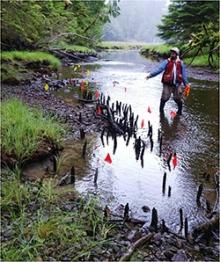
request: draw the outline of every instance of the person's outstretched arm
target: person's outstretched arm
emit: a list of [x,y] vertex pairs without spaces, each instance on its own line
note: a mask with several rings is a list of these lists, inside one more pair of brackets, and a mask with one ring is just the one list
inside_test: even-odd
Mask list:
[[159,74],[165,70],[167,64],[167,60],[164,60],[159,66],[158,68],[149,73],[148,73],[146,78],[148,79],[155,76]]

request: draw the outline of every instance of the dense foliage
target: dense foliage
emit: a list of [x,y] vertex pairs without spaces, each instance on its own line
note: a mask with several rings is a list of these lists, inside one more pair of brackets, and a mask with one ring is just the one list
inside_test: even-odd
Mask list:
[[28,48],[29,49],[38,48],[49,44],[55,41],[64,40],[76,44],[84,44],[89,42],[91,44],[100,37],[103,24],[110,19],[110,16],[115,16],[119,14],[119,9],[117,5],[117,0],[113,0],[108,2],[104,0],[92,1],[86,1],[80,0],[76,1],[64,0],[30,1],[32,0],[10,0],[8,1],[2,1],[1,6],[2,13],[1,16],[1,29],[2,33],[1,38],[2,49],[7,50]]
[[219,1],[198,1],[181,0],[177,1],[172,1],[169,7],[169,13],[162,18],[162,24],[158,26],[159,32],[159,36],[163,39],[170,42],[175,43],[180,42],[185,42],[191,39],[191,34],[196,33],[202,30],[203,25],[207,25],[208,23],[212,22],[215,27],[215,30],[218,31],[219,23]]
[[158,35],[167,42],[184,47],[184,55],[188,52],[193,53],[192,57],[192,62],[197,55],[202,55],[203,57],[207,57],[209,66],[214,67],[218,67],[218,63],[219,49],[219,1],[201,1],[183,0],[178,1],[173,1],[169,7],[169,11],[167,15],[163,17],[162,24],[158,26],[159,31]]

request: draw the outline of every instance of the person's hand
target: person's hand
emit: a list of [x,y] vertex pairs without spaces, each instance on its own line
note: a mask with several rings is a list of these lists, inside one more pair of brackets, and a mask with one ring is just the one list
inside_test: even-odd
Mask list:
[[151,77],[150,73],[147,73],[146,78],[147,81],[150,77],[151,79]]
[[183,94],[185,97],[188,97],[190,92],[190,86],[188,83],[185,87]]

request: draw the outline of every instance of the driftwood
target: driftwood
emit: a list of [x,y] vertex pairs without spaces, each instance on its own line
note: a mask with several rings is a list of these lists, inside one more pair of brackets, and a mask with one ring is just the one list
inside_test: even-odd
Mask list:
[[219,214],[214,215],[208,222],[202,224],[197,227],[192,231],[191,235],[194,239],[198,237],[199,235],[203,233],[208,234],[213,230],[216,229],[220,228],[219,227]]
[[119,261],[129,261],[131,257],[135,250],[145,244],[151,240],[154,235],[154,233],[149,233],[149,234],[137,240],[129,249],[127,253],[123,256],[121,258]]

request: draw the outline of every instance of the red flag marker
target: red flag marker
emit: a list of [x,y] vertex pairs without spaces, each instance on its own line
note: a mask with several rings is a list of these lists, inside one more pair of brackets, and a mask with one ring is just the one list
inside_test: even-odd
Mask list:
[[96,111],[96,113],[100,115],[101,113],[102,115],[102,111],[100,106],[99,105]]
[[176,112],[175,111],[171,111],[170,113],[171,119],[174,119],[176,115]]
[[112,160],[109,153],[108,153],[104,160],[105,161],[110,164],[112,163]]
[[144,119],[142,119],[141,124],[141,128],[144,128]]
[[148,106],[148,110],[147,108],[148,113],[152,113],[150,106]]
[[176,152],[174,152],[172,161],[174,168],[174,170],[177,165],[177,159]]
[[81,92],[84,92],[85,90],[85,83],[82,79],[82,81],[80,85],[81,88]]
[[100,95],[99,91],[97,90],[96,89],[95,94],[96,99],[98,99]]

